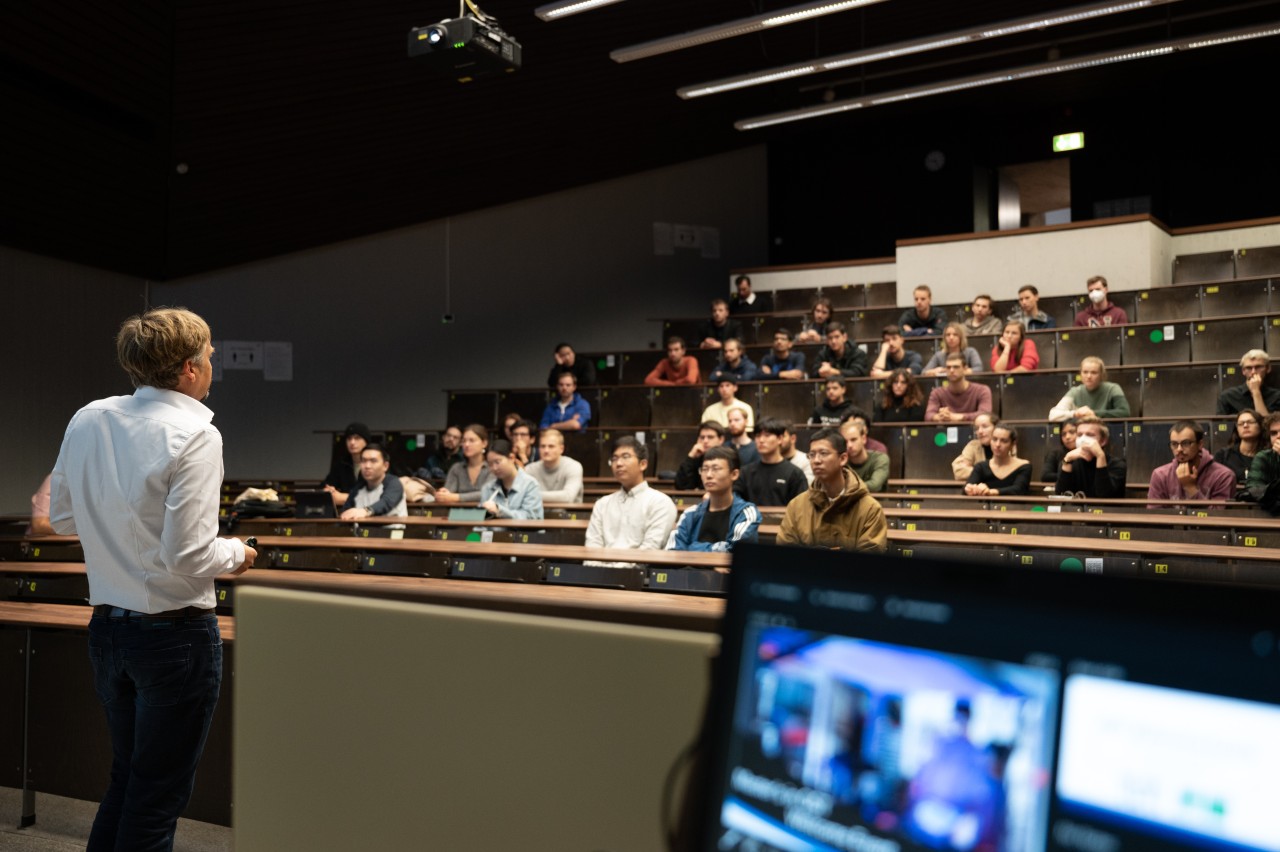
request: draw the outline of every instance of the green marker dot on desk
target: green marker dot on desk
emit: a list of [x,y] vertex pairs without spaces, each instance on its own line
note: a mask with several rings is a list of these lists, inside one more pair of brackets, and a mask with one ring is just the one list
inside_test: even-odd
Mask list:
[[481,534],[476,531],[472,531],[466,536],[465,540],[471,542],[481,542]]
[[1060,564],[1060,569],[1064,571],[1082,571],[1084,566],[1080,560],[1076,558],[1066,558]]
[[1149,335],[1149,338],[1152,343],[1158,343],[1163,342],[1164,338],[1163,330],[1159,329],[1152,329]]
[[945,446],[947,443],[947,435],[943,432],[937,432],[934,437],[934,442],[936,446],[941,447]]
[[417,443],[415,438],[409,438],[406,442],[406,451],[411,452],[415,451],[418,447]]
[[1034,512],[1047,512],[1047,506],[1035,505],[1037,506],[1032,506],[1031,511]]

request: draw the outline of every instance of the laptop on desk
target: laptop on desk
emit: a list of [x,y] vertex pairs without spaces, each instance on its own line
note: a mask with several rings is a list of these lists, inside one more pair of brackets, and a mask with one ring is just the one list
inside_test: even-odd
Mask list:
[[298,491],[294,493],[295,507],[295,517],[299,519],[312,519],[335,518],[336,514],[331,493],[323,491]]
[[1280,824],[1272,808],[1280,759],[1280,593],[1269,590],[1029,571],[793,548],[742,546],[736,548],[722,635],[722,650],[707,717],[706,801],[690,800],[690,812],[701,814],[700,850],[866,850],[900,852],[910,850],[1130,852],[1136,850],[1280,850]]

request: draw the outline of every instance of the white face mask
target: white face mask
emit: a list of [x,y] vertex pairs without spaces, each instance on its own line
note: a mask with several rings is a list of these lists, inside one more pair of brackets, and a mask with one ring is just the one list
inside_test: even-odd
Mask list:
[[1096,305],[1102,302],[1105,298],[1105,293],[1101,290],[1096,290],[1094,291],[1090,291],[1088,295],[1091,301]]

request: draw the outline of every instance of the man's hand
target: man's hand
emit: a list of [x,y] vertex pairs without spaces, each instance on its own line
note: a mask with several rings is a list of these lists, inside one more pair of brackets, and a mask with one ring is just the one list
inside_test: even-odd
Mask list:
[[1198,493],[1198,466],[1196,462],[1178,463],[1176,470],[1176,476],[1186,496],[1190,497]]
[[245,555],[245,560],[237,569],[231,572],[232,575],[239,575],[243,573],[253,566],[257,556],[257,550],[246,544],[244,545]]
[[763,374],[768,375],[774,375],[771,367],[765,364],[760,364],[760,370]]
[[838,369],[834,368],[829,362],[822,362],[817,371],[819,376],[825,377],[839,373]]
[[559,366],[566,366],[566,357],[558,351],[554,355],[555,363]]
[[340,514],[340,519],[347,520],[356,520],[371,517],[373,513],[369,509],[353,507],[345,510]]
[[499,514],[499,510],[494,500],[490,500],[481,504],[481,507],[485,509],[489,514],[497,515]]
[[1077,417],[1096,416],[1095,412],[1088,406],[1083,406],[1073,411],[1073,416]]
[[704,455],[705,449],[701,443],[695,443],[688,454],[688,458],[699,458]]

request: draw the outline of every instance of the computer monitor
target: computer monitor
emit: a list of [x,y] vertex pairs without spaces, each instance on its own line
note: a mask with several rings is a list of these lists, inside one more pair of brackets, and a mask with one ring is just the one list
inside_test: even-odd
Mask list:
[[878,852],[922,850],[1125,852],[1129,850],[1280,850],[1280,820],[1273,811],[1280,764],[1280,595],[1273,591],[1034,572],[816,550],[744,546],[736,548],[718,670],[708,713],[709,763],[701,849]]

